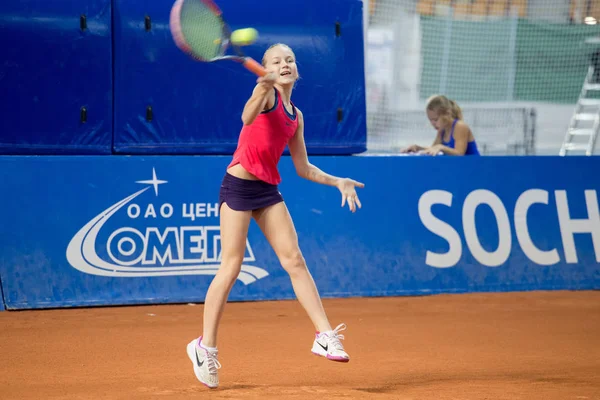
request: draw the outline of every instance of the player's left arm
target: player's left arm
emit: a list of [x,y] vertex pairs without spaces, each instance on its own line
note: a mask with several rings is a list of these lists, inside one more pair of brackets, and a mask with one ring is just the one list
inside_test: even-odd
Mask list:
[[342,178],[328,174],[311,164],[308,159],[304,137],[304,120],[302,112],[296,107],[298,118],[298,126],[296,132],[288,143],[288,146],[296,172],[302,178],[321,184],[337,187],[342,194],[342,208],[347,200],[351,211],[355,212],[355,202],[360,209],[361,205],[354,187],[364,188],[364,184],[348,178]]
[[440,146],[440,149],[445,155],[463,156],[465,155],[468,143],[470,131],[469,126],[462,122],[456,124],[454,131],[454,149],[446,146]]
[[302,112],[296,107],[298,118],[298,126],[294,135],[287,144],[289,148],[296,172],[301,177],[312,181],[318,183],[331,186],[337,186],[341,178],[328,174],[324,172],[309,162],[306,149],[304,137],[304,120]]

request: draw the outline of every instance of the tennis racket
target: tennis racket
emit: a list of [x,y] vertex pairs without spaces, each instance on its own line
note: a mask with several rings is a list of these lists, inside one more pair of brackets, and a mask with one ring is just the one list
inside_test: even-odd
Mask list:
[[[222,60],[231,60],[239,62],[250,71],[259,76],[265,76],[267,72],[262,65],[250,57],[245,56],[239,47],[230,42],[231,30],[223,19],[221,9],[211,0],[176,0],[172,7],[170,15],[170,28],[174,41],[178,48],[198,61],[211,62]],[[235,55],[225,55],[226,50],[230,47],[234,50]]]

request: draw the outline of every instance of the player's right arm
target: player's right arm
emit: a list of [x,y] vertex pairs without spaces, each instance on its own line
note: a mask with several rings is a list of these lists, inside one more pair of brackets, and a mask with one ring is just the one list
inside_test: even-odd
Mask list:
[[[414,144],[412,145],[407,147],[401,150],[401,153],[409,153],[418,152],[426,149],[426,147],[419,146],[419,145]],[[432,145],[433,146],[438,145],[436,144],[441,144],[441,136],[440,132],[438,132],[434,141]]]
[[433,142],[431,147],[442,143],[442,132],[440,131],[438,131],[436,137]]
[[272,107],[275,100],[273,85],[276,79],[276,75],[274,73],[270,73],[262,77],[259,78],[251,96],[245,104],[242,114],[242,121],[244,125],[250,125],[261,112]]

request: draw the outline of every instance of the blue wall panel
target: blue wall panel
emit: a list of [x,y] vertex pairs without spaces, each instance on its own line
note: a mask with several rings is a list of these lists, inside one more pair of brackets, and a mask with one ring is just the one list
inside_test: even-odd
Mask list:
[[[115,0],[115,120],[114,149],[117,153],[230,154],[235,150],[241,125],[241,111],[255,84],[256,76],[234,62],[202,63],[194,61],[175,47],[167,24],[172,1],[150,2]],[[301,76],[293,95],[293,101],[303,111],[306,121],[306,142],[310,154],[349,154],[366,150],[366,124],[362,23],[362,0],[334,0],[320,3],[318,7],[308,6],[305,1],[293,0],[285,2],[270,0],[255,2],[232,0],[220,0],[219,5],[232,29],[253,26],[260,32],[260,39],[253,45],[245,48],[246,53],[259,61],[269,44],[283,42],[291,46],[295,52]],[[146,119],[147,106],[153,110],[152,122]],[[343,120],[338,123],[337,108],[343,109]],[[150,17],[151,29],[145,30],[145,16]],[[340,22],[341,35],[336,37],[335,22]]]
[[[301,247],[323,297],[421,294],[447,292],[500,291],[551,289],[600,289],[600,218],[598,201],[600,157],[486,157],[482,158],[424,157],[312,157],[313,163],[328,172],[354,178],[367,184],[359,193],[364,207],[355,214],[341,208],[338,190],[297,178],[288,156],[280,163],[283,181],[280,187],[296,225]],[[127,157],[0,157],[0,179],[8,196],[0,196],[0,272],[7,309],[91,305],[202,301],[217,267],[220,248],[216,201],[221,180],[230,157],[203,156],[173,157],[134,156]],[[283,299],[295,298],[289,280],[255,223],[251,225],[243,270],[231,293],[231,300]]]
[[[36,0],[3,1],[0,10],[0,46],[2,53],[0,64],[0,87],[2,111],[0,121],[0,154],[12,154],[107,153],[111,152],[112,132],[112,102],[111,7],[110,0],[58,1]],[[80,25],[80,15],[86,15],[87,29],[82,32]],[[80,117],[82,106],[87,110],[87,120],[83,124]]]

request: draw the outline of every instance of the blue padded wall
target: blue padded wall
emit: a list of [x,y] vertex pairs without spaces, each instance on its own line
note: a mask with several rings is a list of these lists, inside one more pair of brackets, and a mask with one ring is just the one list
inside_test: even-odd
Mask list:
[[[110,152],[112,139],[112,101],[111,0],[58,1],[38,0],[7,1],[0,6],[0,46],[2,53],[0,64],[0,91],[2,99],[2,109],[0,121],[0,154],[101,154]],[[80,30],[80,15],[85,15],[86,29]],[[86,110],[86,121],[81,123],[81,107]]]
[[[242,109],[255,84],[256,76],[234,62],[201,63],[193,60],[175,46],[169,30],[169,13],[173,1],[150,2],[114,0],[115,70],[115,114],[114,149],[115,153],[152,154],[230,154],[235,150],[241,125]],[[306,1],[294,0],[284,2],[272,0],[257,1],[221,0],[217,2],[232,29],[253,26],[261,33],[256,44],[244,48],[246,54],[260,60],[264,51],[272,43],[283,42],[292,47],[296,55],[301,77],[291,98],[305,115],[305,136],[309,154],[348,154],[365,151],[366,147],[366,124],[362,22],[362,0],[333,0],[319,3],[318,7],[308,6]],[[145,119],[148,106],[152,108],[152,121]],[[151,28],[146,30],[145,16],[150,18]],[[338,122],[338,108],[342,108],[342,121]],[[336,21],[340,24],[340,36],[336,35]]]

